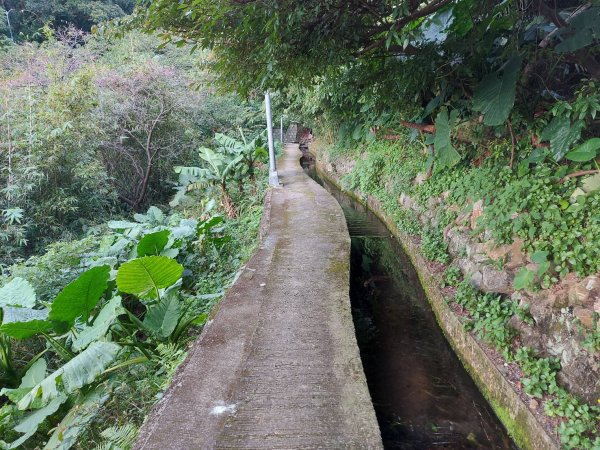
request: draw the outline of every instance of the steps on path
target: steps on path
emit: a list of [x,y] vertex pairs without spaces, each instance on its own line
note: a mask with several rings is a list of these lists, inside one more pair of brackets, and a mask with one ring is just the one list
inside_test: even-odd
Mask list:
[[349,297],[349,268],[350,240],[341,208],[332,196],[304,173],[299,164],[300,152],[297,144],[287,144],[280,162],[279,175],[284,187],[274,189],[266,206],[270,211],[269,229],[260,246],[222,302],[213,322],[204,330],[175,376],[174,382],[142,428],[136,449],[182,449],[353,448],[382,448],[380,434],[367,386],[354,334]]

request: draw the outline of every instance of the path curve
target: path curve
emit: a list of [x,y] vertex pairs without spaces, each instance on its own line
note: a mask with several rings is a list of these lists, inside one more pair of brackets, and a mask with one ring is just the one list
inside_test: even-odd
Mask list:
[[214,320],[197,340],[162,401],[156,406],[141,431],[136,448],[145,450],[188,449],[281,449],[337,448],[382,449],[379,430],[367,386],[354,333],[349,296],[350,240],[342,210],[333,197],[305,174],[299,164],[300,152],[297,145],[287,145],[280,161],[279,176],[284,187],[273,189],[266,207],[270,209],[269,228],[260,246],[220,305]]

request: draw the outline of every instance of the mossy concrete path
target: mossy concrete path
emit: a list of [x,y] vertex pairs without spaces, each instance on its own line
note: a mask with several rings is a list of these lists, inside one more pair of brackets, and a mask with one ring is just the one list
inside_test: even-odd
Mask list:
[[382,448],[381,438],[366,382],[354,333],[349,300],[349,262],[350,240],[342,210],[333,197],[305,174],[299,164],[300,152],[297,145],[286,145],[279,172],[282,187],[273,189],[265,206],[266,234],[260,246],[222,302],[214,319],[193,346],[186,361],[179,369],[173,383],[142,429],[136,449],[235,449]]

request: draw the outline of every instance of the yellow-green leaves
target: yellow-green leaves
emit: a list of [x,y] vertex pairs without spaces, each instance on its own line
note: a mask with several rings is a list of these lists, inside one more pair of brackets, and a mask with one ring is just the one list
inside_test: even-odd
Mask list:
[[117,287],[121,292],[133,294],[141,298],[157,298],[159,295],[159,290],[166,288],[174,284],[180,279],[183,272],[183,267],[174,260],[163,256],[147,256],[124,263],[119,269],[117,275]]

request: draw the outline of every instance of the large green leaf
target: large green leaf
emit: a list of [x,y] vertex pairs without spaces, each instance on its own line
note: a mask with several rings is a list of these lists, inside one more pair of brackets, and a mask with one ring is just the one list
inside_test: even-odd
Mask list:
[[581,130],[583,126],[583,122],[578,120],[572,124],[570,118],[564,115],[560,115],[555,117],[554,117],[541,133],[540,138],[544,141],[549,141],[552,155],[555,161],[559,161],[563,158],[570,148],[581,136]]
[[65,287],[52,303],[49,316],[49,320],[60,322],[67,322],[72,325],[77,317],[81,317],[86,320],[106,289],[111,267],[106,266],[95,267],[85,272],[72,282]]
[[591,160],[595,158],[600,148],[600,138],[591,138],[568,153],[565,156],[566,159],[577,162],[586,162]]
[[40,424],[49,416],[55,413],[62,404],[69,398],[64,394],[60,394],[45,406],[39,409],[33,411],[28,414],[14,427],[14,431],[25,434],[15,441],[9,444],[5,448],[8,450],[18,448],[35,434]]
[[57,427],[44,448],[44,450],[68,450],[77,442],[77,438],[99,411],[103,404],[108,400],[110,393],[103,384],[86,395],[81,395],[70,410]]
[[169,240],[170,232],[168,229],[163,230],[159,231],[153,233],[147,234],[139,241],[137,248],[137,255],[140,257],[151,255],[159,255],[164,248],[167,244]]
[[47,365],[45,359],[39,358],[27,371],[21,380],[19,387],[15,389],[3,388],[0,392],[0,396],[7,396],[13,403],[17,403],[20,400],[36,385],[46,377]]
[[161,338],[168,338],[174,331],[181,315],[181,309],[179,300],[177,297],[176,293],[171,293],[163,297],[160,302],[150,308],[149,309],[144,319],[143,323],[146,328],[154,334]]
[[568,52],[572,52],[592,44],[595,40],[600,39],[600,8],[594,7],[586,10],[574,16],[568,27],[561,29],[559,35],[566,38],[555,47],[556,51],[561,53]]
[[25,339],[33,336],[37,334],[49,331],[52,327],[52,323],[48,320],[48,310],[35,310],[27,308],[4,307],[3,310],[3,319],[0,328],[0,332],[17,339]]
[[48,402],[60,395],[58,383],[59,378],[62,382],[62,389],[68,394],[76,390],[93,382],[110,364],[116,357],[120,349],[119,345],[109,342],[94,342],[90,346],[36,385],[17,403],[17,407],[21,410],[29,409],[37,399],[41,398],[43,403]]
[[20,277],[16,277],[0,289],[0,307],[9,306],[15,306],[27,308],[33,308],[36,303],[36,295],[34,289],[28,281]]
[[121,298],[122,297],[116,296],[109,301],[101,310],[95,318],[92,325],[87,326],[79,332],[77,336],[73,341],[72,347],[73,351],[78,352],[90,345],[92,342],[97,341],[105,337],[110,327],[116,320],[118,316],[125,313],[125,309],[122,307]]
[[459,153],[453,147],[450,140],[450,129],[447,108],[442,108],[438,114],[435,122],[436,132],[434,140],[435,160],[443,167],[451,167],[458,163],[461,158]]
[[515,93],[519,70],[521,66],[521,57],[518,55],[513,55],[508,61],[502,69],[502,74],[497,72],[489,74],[482,80],[474,94],[473,103],[474,110],[481,112],[484,116],[484,123],[489,126],[495,126],[502,125],[508,118],[513,107],[515,99]]
[[180,279],[183,272],[183,267],[174,260],[163,256],[147,256],[124,263],[119,269],[117,275],[117,287],[122,292],[133,294],[143,298],[156,298],[160,289],[168,287],[174,284]]
[[138,222],[142,223],[146,223],[154,225],[163,225],[166,218],[164,214],[160,209],[155,206],[151,206],[148,210],[146,214],[135,214],[134,219]]
[[43,358],[39,358],[27,371],[21,380],[19,388],[30,388],[34,386],[41,381],[46,377],[47,365],[47,361]]

